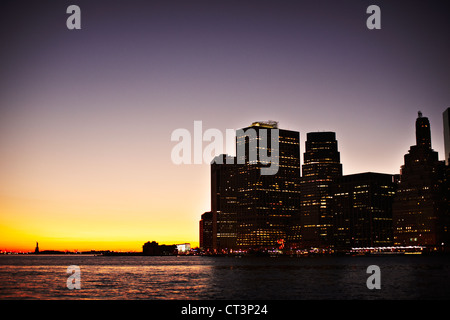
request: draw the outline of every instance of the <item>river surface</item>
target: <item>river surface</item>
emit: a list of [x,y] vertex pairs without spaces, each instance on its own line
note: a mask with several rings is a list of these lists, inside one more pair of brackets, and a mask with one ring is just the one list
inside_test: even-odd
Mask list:
[[[268,257],[223,257],[177,256],[165,257],[133,256],[45,255],[0,255],[0,299],[119,299],[132,300],[136,299],[183,300],[273,300],[346,299],[450,299],[450,257],[422,256],[349,257],[272,258]],[[69,290],[67,286],[67,268],[72,265],[79,266],[81,288]],[[369,265],[377,265],[380,269],[380,289],[368,289],[366,281],[372,275],[366,272]]]

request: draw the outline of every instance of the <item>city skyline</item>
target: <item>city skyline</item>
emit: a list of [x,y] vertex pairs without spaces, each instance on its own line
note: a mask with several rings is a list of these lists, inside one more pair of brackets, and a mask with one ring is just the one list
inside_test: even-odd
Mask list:
[[[404,157],[404,163],[399,174],[390,174],[371,172],[344,175],[335,132],[308,132],[301,175],[300,173],[299,132],[284,130],[275,122],[254,122],[251,126],[238,130],[236,149],[245,146],[246,153],[245,162],[238,164],[234,161],[223,161],[226,155],[220,155],[211,164],[211,211],[201,215],[199,230],[200,234],[200,249],[210,254],[226,254],[238,250],[256,251],[263,253],[278,251],[289,254],[314,250],[323,253],[348,252],[354,248],[384,248],[416,246],[432,250],[444,250],[448,248],[450,220],[449,211],[450,198],[449,170],[444,161],[438,161],[438,153],[432,149],[430,120],[419,111],[415,124],[415,143]],[[259,168],[267,166],[264,155],[268,151],[279,167],[279,171],[267,177]],[[274,143],[265,130],[271,131],[270,136],[278,135],[279,143]]]
[[36,240],[43,249],[79,250],[104,249],[139,251],[144,242],[153,240],[163,243],[198,243],[198,216],[210,208],[210,164],[175,165],[171,161],[171,133],[178,128],[193,130],[193,121],[202,120],[204,128],[230,129],[243,127],[255,121],[274,119],[285,129],[300,131],[300,158],[302,163],[307,132],[336,131],[343,174],[372,171],[398,175],[406,152],[414,143],[414,121],[419,110],[431,121],[431,145],[444,161],[443,112],[450,106],[449,18],[443,1],[431,4],[408,2],[408,10],[402,5],[380,0],[382,30],[367,30],[366,23],[368,2],[354,1],[339,4],[327,2],[312,4],[299,1],[276,4],[272,1],[183,2],[133,1],[126,5],[116,1],[102,2],[75,1],[81,9],[81,30],[67,30],[67,2],[42,1],[25,5],[4,2],[0,15],[0,38],[9,44],[2,51],[0,65],[3,71],[0,93],[0,144],[2,148],[0,200],[0,249],[33,250]]

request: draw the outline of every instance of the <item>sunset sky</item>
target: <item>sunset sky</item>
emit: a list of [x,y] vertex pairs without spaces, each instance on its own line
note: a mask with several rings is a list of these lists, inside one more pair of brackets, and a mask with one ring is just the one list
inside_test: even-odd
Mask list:
[[[335,131],[345,174],[364,172],[399,173],[404,155],[415,142],[414,123],[419,110],[431,120],[432,148],[444,159],[442,113],[450,104],[450,13],[444,1],[277,1],[273,0],[151,1],[2,1],[0,5],[0,182],[0,250],[33,250],[37,240],[42,250],[127,250],[140,251],[144,242],[153,240],[165,244],[190,242],[192,246],[198,245],[198,226],[201,213],[210,210],[209,164],[174,165],[171,160],[171,133],[180,127],[193,132],[194,121],[203,121],[203,128],[238,129],[260,120],[277,120],[280,128],[300,131],[302,154],[307,131]],[[66,9],[71,3],[81,7],[81,30],[68,30]],[[375,3],[381,8],[381,30],[368,30],[366,8]]]

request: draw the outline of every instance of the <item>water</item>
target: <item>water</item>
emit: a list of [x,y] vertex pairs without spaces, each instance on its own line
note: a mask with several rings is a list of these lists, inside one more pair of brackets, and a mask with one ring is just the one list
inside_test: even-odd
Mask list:
[[[237,258],[227,257],[217,258],[192,256],[170,257],[120,256],[110,257],[79,255],[38,255],[1,255],[0,260],[0,299],[158,299],[197,300],[212,299],[241,300],[358,299],[450,299],[450,257],[402,256],[374,257],[351,257],[277,258],[249,257]],[[81,270],[81,290],[69,290],[66,285],[67,277],[66,270],[69,265],[78,265]],[[378,265],[381,270],[381,290],[369,290],[365,282],[369,276],[366,272],[368,265]]]

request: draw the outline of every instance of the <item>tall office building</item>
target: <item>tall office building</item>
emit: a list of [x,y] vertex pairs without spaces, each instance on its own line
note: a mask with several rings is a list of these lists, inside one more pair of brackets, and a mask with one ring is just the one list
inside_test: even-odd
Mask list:
[[336,180],[342,176],[342,168],[335,132],[313,132],[307,134],[306,146],[304,156],[304,163],[302,167],[301,190],[301,213],[298,219],[293,220],[293,225],[298,227],[299,235],[296,240],[302,248],[313,247],[324,248],[332,246],[333,242],[333,213],[331,209],[332,193],[331,187]]
[[440,246],[448,236],[448,212],[445,201],[445,163],[438,160],[438,153],[431,148],[431,133],[429,120],[419,112],[416,121],[416,145],[410,147],[409,153],[404,155],[404,164],[401,168],[400,181],[393,205],[394,245],[407,245]]
[[[281,129],[278,128],[278,122],[268,122],[255,122],[249,127],[238,130],[236,139],[238,151],[245,149],[245,156],[238,154],[238,158],[243,164],[237,166],[236,183],[238,210],[237,219],[238,223],[237,230],[237,248],[254,249],[279,247],[289,240],[291,218],[299,213],[299,205],[300,155],[299,132]],[[276,165],[275,174],[263,174],[262,168],[268,167],[268,163],[260,155],[268,153],[272,158],[272,165]],[[253,159],[250,155],[257,149],[258,159]],[[277,144],[273,143],[272,134],[277,134]]]
[[201,215],[201,219],[199,223],[199,245],[202,250],[207,251],[213,252],[214,248],[213,247],[213,236],[215,232],[215,228],[213,222],[213,212],[211,211],[207,211],[209,212],[206,212]]
[[353,247],[365,247],[388,246],[393,245],[392,218],[392,204],[395,193],[396,184],[393,175],[369,172],[365,173],[347,175],[339,178],[333,188],[334,238],[335,250],[347,250]]
[[238,249],[270,249],[282,246],[289,240],[291,218],[299,213],[299,193],[300,163],[299,132],[291,131],[278,128],[278,123],[273,121],[266,122],[255,122],[250,126],[236,131],[236,157],[221,155],[215,158],[211,165],[211,211],[202,219],[204,244],[211,243],[211,251],[220,252]]
[[445,154],[444,158],[446,162],[447,165],[450,166],[450,108],[448,108],[444,111],[443,115],[443,119],[444,137],[444,146]]
[[212,248],[217,252],[228,252],[236,248],[237,210],[237,194],[236,185],[237,164],[234,163],[237,158],[222,154],[214,158],[211,164],[211,207],[214,230],[213,235]]

